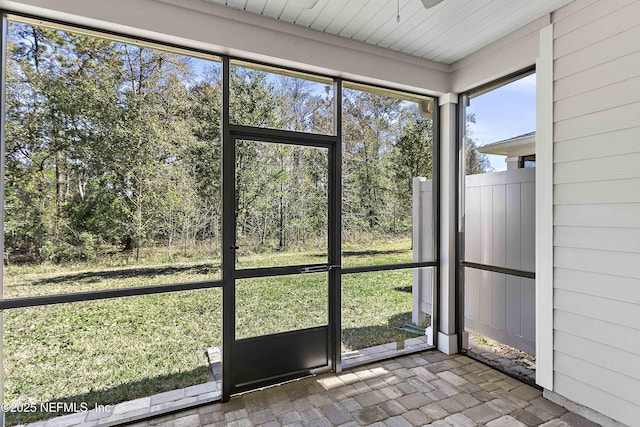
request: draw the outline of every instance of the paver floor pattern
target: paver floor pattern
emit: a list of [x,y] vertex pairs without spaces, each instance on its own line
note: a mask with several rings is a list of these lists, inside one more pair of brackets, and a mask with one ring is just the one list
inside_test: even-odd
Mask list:
[[299,426],[320,427],[372,425],[378,427],[431,425],[437,427],[453,426],[468,427],[483,425],[490,427],[534,426],[555,427],[570,426],[591,427],[595,424],[543,398],[541,392],[467,357],[459,355],[448,356],[435,351],[430,351],[366,365],[338,374],[328,374],[304,379],[234,397],[228,403],[217,403],[133,424],[135,426],[209,426],[252,427]]

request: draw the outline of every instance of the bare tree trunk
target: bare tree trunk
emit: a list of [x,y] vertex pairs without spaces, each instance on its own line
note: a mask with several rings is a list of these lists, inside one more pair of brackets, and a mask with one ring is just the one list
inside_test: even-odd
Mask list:
[[265,245],[264,244],[266,240],[268,225],[268,217],[266,213],[265,212],[263,224],[263,229],[261,235],[261,245]]
[[284,188],[283,183],[280,183],[279,209],[279,249],[282,249],[284,246],[284,205],[283,194]]
[[55,165],[56,187],[56,210],[54,228],[55,239],[58,241],[59,237],[63,212],[62,213],[65,197],[65,174],[64,167],[65,159],[62,152],[58,151],[56,154]]
[[138,182],[137,202],[135,218],[136,224],[135,242],[136,252],[136,262],[139,262],[140,256],[140,248],[142,237],[143,222],[142,215],[143,217],[142,206],[142,183]]

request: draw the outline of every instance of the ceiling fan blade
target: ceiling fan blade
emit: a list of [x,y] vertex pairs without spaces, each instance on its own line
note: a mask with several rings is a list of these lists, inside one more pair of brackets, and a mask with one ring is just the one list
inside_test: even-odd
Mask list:
[[435,6],[443,1],[444,0],[421,0],[422,4],[423,4],[424,8],[428,9]]

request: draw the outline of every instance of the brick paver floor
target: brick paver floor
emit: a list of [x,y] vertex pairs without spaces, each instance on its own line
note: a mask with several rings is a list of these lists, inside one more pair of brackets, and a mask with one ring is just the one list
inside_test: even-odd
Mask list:
[[574,426],[589,427],[595,424],[543,398],[540,391],[511,378],[467,357],[459,355],[448,356],[436,351],[430,351],[357,367],[339,374],[328,374],[304,379],[234,397],[227,403],[217,403],[133,424],[137,426],[226,426],[230,427],[271,426],[302,426],[319,427],[372,425],[377,426],[458,426],[462,427],[482,425],[493,427],[543,426],[548,427]]

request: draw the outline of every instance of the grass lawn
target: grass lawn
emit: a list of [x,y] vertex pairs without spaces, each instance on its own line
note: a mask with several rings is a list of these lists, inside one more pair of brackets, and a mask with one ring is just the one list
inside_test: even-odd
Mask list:
[[[84,402],[106,405],[205,382],[209,375],[204,349],[222,344],[221,308],[222,294],[220,288],[9,310],[4,312],[4,402],[14,404],[53,401]],[[217,279],[220,271],[212,262],[187,260],[169,265],[149,262],[138,266],[10,266],[5,269],[5,298]],[[240,280],[237,285],[237,336],[241,338],[327,324],[328,311],[327,304],[326,273]],[[401,270],[347,275],[343,275],[343,351],[351,350],[399,340],[410,336],[390,328],[410,322],[412,270]],[[382,264],[395,262],[406,255],[407,242],[403,240],[368,246],[367,254],[345,257],[344,265]],[[323,262],[313,250],[271,254],[249,255],[239,259],[241,268]],[[43,418],[45,414],[21,414],[9,413],[6,420],[11,424]]]
[[394,270],[386,271],[344,275],[342,279],[342,332],[343,352],[401,340],[416,336],[393,329],[393,327],[401,327],[407,323],[411,323],[412,299],[411,289],[412,281],[412,270]]
[[[204,351],[208,346],[221,344],[221,291],[216,289],[161,295],[142,296],[11,310],[4,313],[5,334],[4,339],[5,403],[29,403],[53,401],[86,402],[90,404],[110,404],[207,381],[208,371]],[[38,414],[7,414],[8,422],[38,419]]]

